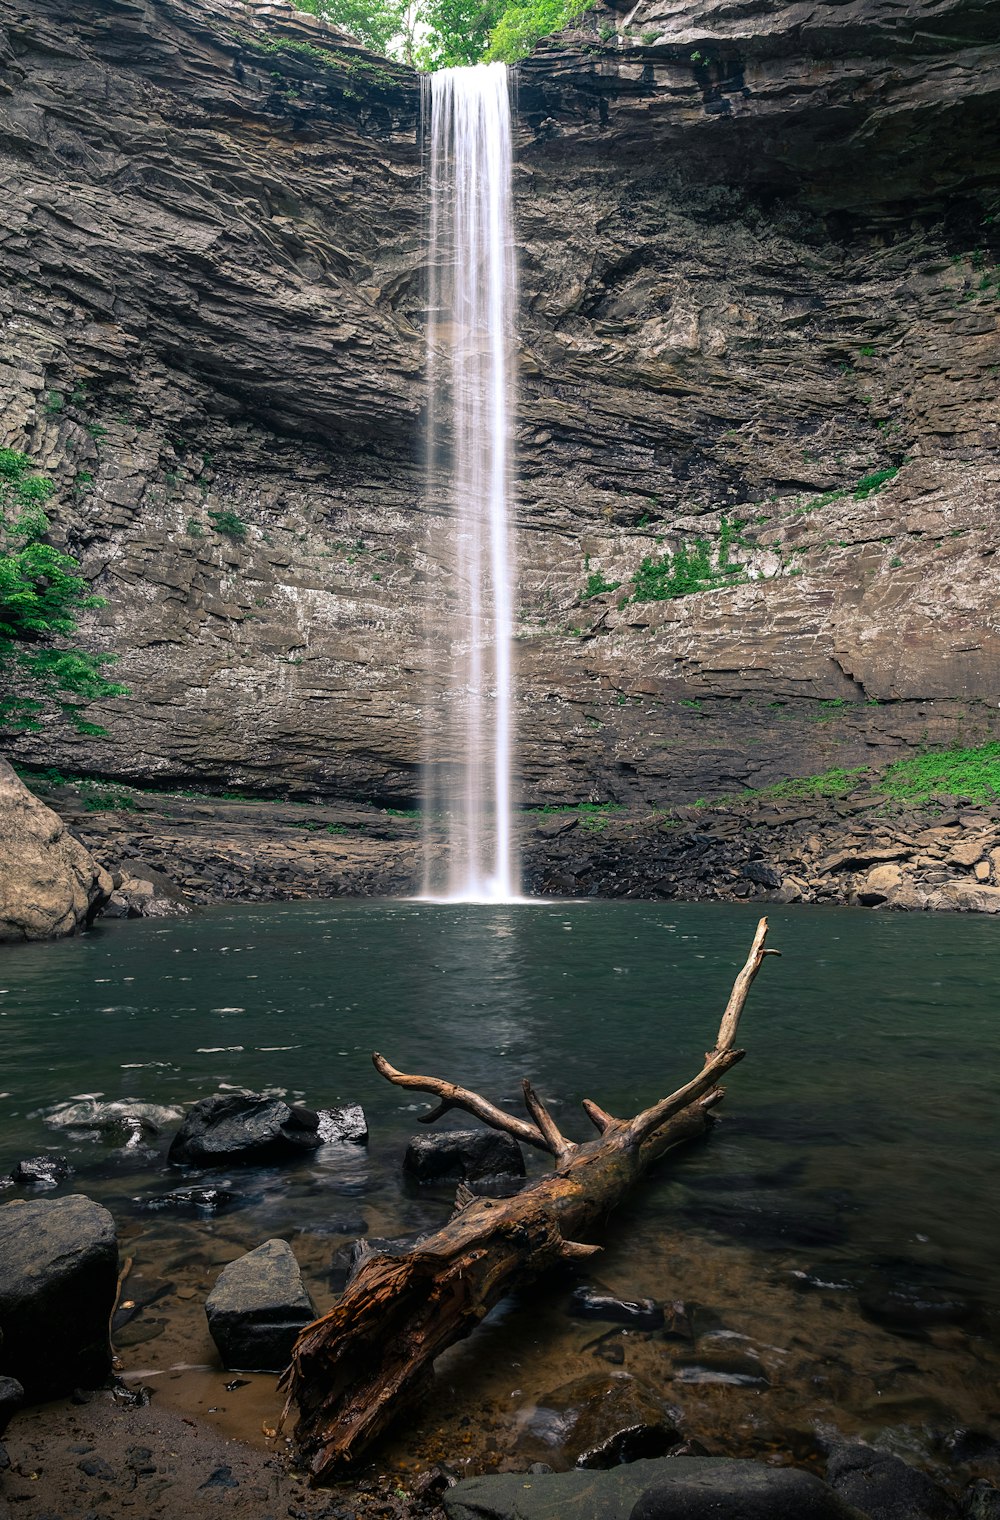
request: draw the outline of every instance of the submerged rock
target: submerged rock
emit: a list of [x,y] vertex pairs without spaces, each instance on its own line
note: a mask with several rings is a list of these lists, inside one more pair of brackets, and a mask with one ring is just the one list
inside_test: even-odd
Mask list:
[[205,1304],[209,1329],[225,1369],[281,1372],[289,1363],[292,1347],[300,1331],[317,1316],[302,1281],[299,1266],[288,1243],[274,1238],[225,1266]]
[[194,1212],[200,1215],[217,1213],[234,1201],[235,1195],[231,1190],[222,1187],[192,1186],[145,1197],[138,1197],[132,1200],[136,1207],[143,1212]]
[[918,1333],[938,1325],[960,1324],[971,1318],[974,1312],[973,1307],[960,1294],[937,1282],[915,1264],[905,1264],[898,1270],[888,1268],[873,1274],[861,1286],[858,1293],[859,1306],[866,1317],[900,1333]]
[[114,1221],[106,1209],[81,1194],[58,1199],[7,1203],[0,1208],[0,1371],[18,1379],[31,1398],[51,1398],[100,1383],[112,1368],[108,1326],[117,1290],[118,1252]]
[[112,878],[67,831],[59,817],[28,789],[5,760],[0,762],[0,941],[35,940],[75,933],[89,922],[112,891]]
[[668,1405],[649,1388],[626,1373],[588,1375],[565,1384],[540,1399],[524,1420],[517,1449],[528,1456],[542,1456],[557,1469],[574,1466],[603,1471],[639,1459],[663,1456],[683,1439],[675,1426],[680,1413]]
[[279,1099],[251,1093],[218,1095],[201,1100],[190,1109],[170,1147],[168,1158],[171,1164],[201,1166],[240,1164],[262,1164],[282,1161],[316,1149],[322,1144],[319,1115],[303,1107],[290,1105]]
[[404,1170],[418,1182],[427,1183],[447,1179],[481,1179],[494,1176],[525,1176],[524,1157],[517,1142],[507,1134],[486,1130],[455,1130],[411,1137],[404,1159]]
[[757,1357],[749,1353],[720,1350],[708,1350],[703,1353],[688,1357],[678,1358],[674,1365],[676,1379],[681,1382],[695,1384],[713,1384],[741,1386],[765,1386],[769,1384],[767,1371]]
[[580,1285],[571,1294],[568,1310],[571,1315],[578,1318],[601,1320],[624,1324],[637,1329],[657,1329],[664,1327],[665,1319],[663,1308],[652,1299],[622,1300],[605,1290],[589,1285]]

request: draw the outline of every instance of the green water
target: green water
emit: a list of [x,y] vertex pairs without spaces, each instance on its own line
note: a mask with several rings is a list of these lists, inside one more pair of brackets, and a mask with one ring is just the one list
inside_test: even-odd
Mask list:
[[[123,1149],[121,1136],[49,1127],[53,1108],[86,1095],[176,1107],[233,1085],[282,1092],[316,1107],[359,1100],[367,1111],[372,1139],[367,1152],[328,1147],[289,1168],[243,1174],[240,1231],[248,1244],[276,1233],[321,1243],[336,1216],[361,1211],[381,1235],[432,1226],[448,1216],[451,1192],[419,1193],[401,1182],[400,1157],[425,1101],[383,1083],[369,1064],[373,1047],[404,1069],[447,1075],[519,1110],[521,1077],[529,1073],[574,1138],[589,1133],[578,1104],[587,1095],[619,1115],[634,1111],[695,1074],[752,936],[757,912],[740,906],[613,903],[473,907],[355,901],[215,909],[190,918],[109,925],[77,940],[7,949],[0,974],[0,1174],[22,1156],[53,1149],[77,1169],[70,1186],[103,1198],[127,1228],[143,1198],[187,1178],[165,1167],[172,1122],[147,1148]],[[779,1282],[820,1262],[859,1274],[887,1262],[933,1275],[974,1307],[973,1327],[926,1335],[925,1381],[963,1380],[963,1357],[996,1375],[1000,1232],[994,1201],[1000,1138],[996,1085],[1000,1040],[1000,938],[991,919],[779,908],[771,914],[771,943],[783,957],[766,961],[750,997],[740,1036],[749,1056],[727,1079],[727,1098],[712,1137],[642,1191],[626,1210],[604,1273],[618,1291],[654,1291],[670,1249],[703,1250],[725,1298],[728,1283]],[[791,1344],[800,1298],[790,1296],[766,1334]],[[863,1356],[882,1360],[895,1343],[881,1329]]]

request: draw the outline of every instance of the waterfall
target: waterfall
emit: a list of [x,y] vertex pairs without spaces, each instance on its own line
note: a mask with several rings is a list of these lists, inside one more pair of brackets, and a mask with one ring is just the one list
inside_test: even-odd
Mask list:
[[512,226],[512,138],[509,73],[504,64],[443,69],[425,78],[423,99],[429,196],[427,358],[429,383],[428,502],[432,527],[428,667],[424,709],[425,895],[461,900],[511,900],[519,895],[519,872],[512,826],[511,770],[513,747],[512,599],[515,570],[509,507],[512,489],[512,431],[516,273]]

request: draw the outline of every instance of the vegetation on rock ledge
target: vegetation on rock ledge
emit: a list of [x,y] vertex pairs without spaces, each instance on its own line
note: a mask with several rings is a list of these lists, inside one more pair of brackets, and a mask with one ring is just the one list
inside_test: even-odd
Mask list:
[[127,688],[106,679],[101,668],[115,660],[113,655],[88,653],[68,642],[77,631],[77,612],[103,605],[103,599],[92,595],[74,557],[46,542],[50,524],[45,508],[55,489],[51,481],[34,470],[29,457],[10,449],[0,449],[0,729],[20,731],[38,729],[45,708],[56,706],[82,734],[100,735],[104,730],[82,718],[82,707],[96,699],[127,693]]

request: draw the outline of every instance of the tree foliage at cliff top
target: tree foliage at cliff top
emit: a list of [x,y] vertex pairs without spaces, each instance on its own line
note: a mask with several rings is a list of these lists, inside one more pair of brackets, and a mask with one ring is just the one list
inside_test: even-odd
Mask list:
[[49,523],[45,507],[54,491],[52,482],[34,471],[29,457],[10,449],[0,449],[0,730],[37,730],[44,710],[56,706],[82,733],[99,734],[104,730],[82,719],[82,707],[97,698],[127,693],[127,688],[107,680],[101,669],[115,657],[87,652],[72,645],[78,611],[103,605],[102,599],[92,595],[74,557],[46,542]]
[[587,8],[588,0],[409,0],[296,0],[297,7],[339,26],[379,53],[399,53],[406,61],[423,70],[495,61],[513,63],[528,55],[542,37],[556,33]]

